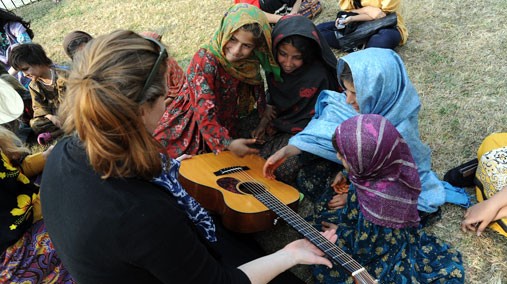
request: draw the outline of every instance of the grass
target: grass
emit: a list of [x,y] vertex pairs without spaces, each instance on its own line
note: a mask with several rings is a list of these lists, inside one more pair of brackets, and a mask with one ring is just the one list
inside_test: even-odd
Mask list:
[[[404,0],[402,13],[409,31],[409,39],[406,45],[397,50],[404,60],[410,77],[419,93],[423,106],[420,113],[420,130],[423,141],[427,142],[433,151],[433,169],[441,176],[448,170],[474,157],[475,153],[483,138],[493,132],[507,132],[506,98],[507,86],[505,78],[507,74],[507,18],[503,16],[507,6],[506,0],[486,0],[482,1],[462,0]],[[35,41],[42,44],[55,62],[64,63],[67,59],[61,46],[65,34],[78,28],[97,36],[116,29],[153,30],[163,34],[163,40],[174,57],[185,67],[199,46],[209,40],[226,8],[232,4],[233,0],[206,0],[198,1],[176,0],[165,1],[147,0],[100,1],[96,0],[63,0],[59,5],[46,0],[14,11],[24,17],[32,20],[32,26],[36,35]],[[465,209],[450,205],[444,205],[442,219],[426,230],[435,234],[461,251],[466,270],[466,283],[507,283],[507,240],[491,231],[486,232],[480,237],[462,233],[459,227]],[[259,236],[264,246],[269,250],[279,249],[285,242],[298,236],[293,231],[282,226]],[[318,23],[332,20],[337,10],[337,0],[321,0],[325,11],[314,21]],[[294,271],[304,279],[309,279],[308,268],[299,267]],[[303,209],[307,209],[309,203],[304,203]],[[474,190],[468,189],[472,195]],[[343,55],[336,51],[337,56]]]

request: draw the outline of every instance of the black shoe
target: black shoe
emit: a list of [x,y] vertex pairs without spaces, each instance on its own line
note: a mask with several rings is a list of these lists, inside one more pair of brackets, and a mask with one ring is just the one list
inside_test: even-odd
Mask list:
[[444,181],[448,182],[454,186],[461,187],[474,187],[474,179],[476,170],[478,165],[478,159],[474,159],[459,166],[448,171],[444,176]]
[[441,209],[439,208],[438,210],[432,213],[425,212],[423,211],[419,211],[420,223],[422,227],[426,227],[431,225],[440,220],[441,218]]

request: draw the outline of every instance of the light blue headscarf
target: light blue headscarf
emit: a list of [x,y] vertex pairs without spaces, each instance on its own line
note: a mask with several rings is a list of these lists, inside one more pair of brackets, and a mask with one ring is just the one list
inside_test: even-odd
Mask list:
[[[378,114],[384,116],[392,123],[407,142],[417,166],[422,185],[422,191],[418,201],[418,209],[427,212],[435,212],[439,206],[447,202],[453,203],[466,207],[470,205],[468,197],[462,188],[457,188],[439,179],[431,169],[431,149],[420,140],[418,125],[418,114],[421,106],[417,92],[409,79],[402,60],[395,52],[389,49],[369,48],[364,50],[348,54],[339,60],[337,69],[339,78],[346,62],[350,66],[356,92],[356,98],[361,114]],[[295,146],[300,149],[339,163],[336,157],[336,152],[332,145],[331,138],[337,126],[346,120],[358,114],[345,100],[345,94],[331,91],[323,91],[319,96],[315,109],[315,115],[305,129],[290,139],[289,144]]]

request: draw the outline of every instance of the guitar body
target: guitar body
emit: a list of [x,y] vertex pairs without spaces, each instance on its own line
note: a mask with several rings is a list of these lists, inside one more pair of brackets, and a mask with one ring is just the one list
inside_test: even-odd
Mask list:
[[[299,192],[294,188],[281,182],[264,178],[262,171],[265,160],[258,156],[251,155],[241,158],[228,151],[224,151],[216,155],[211,153],[194,156],[190,159],[183,160],[181,164],[179,179],[184,188],[205,208],[222,216],[222,221],[225,227],[233,231],[244,233],[251,233],[266,230],[274,226],[278,215],[269,209],[248,191],[248,187],[241,186],[253,182],[262,186],[284,204],[296,210],[299,198]],[[242,167],[242,170],[236,171],[232,167]],[[220,169],[225,171],[216,174]]]

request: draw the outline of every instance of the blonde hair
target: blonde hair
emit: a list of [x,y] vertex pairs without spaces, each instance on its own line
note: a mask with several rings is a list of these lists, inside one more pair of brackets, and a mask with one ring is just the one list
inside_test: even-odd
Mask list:
[[16,163],[16,160],[20,159],[23,156],[30,153],[30,151],[28,148],[24,147],[22,142],[14,133],[3,126],[0,126],[0,149],[2,153],[4,153],[11,162],[12,163]]
[[161,163],[160,154],[163,148],[152,136],[146,128],[141,118],[140,106],[145,103],[152,104],[166,93],[165,73],[167,66],[162,63],[152,83],[145,92],[141,91],[159,54],[159,46],[131,31],[116,31],[110,34],[98,37],[86,45],[84,49],[76,55],[67,84],[67,96],[60,109],[60,115],[64,121],[63,128],[67,134],[77,133],[84,146],[91,165],[104,179],[110,177],[140,177],[148,180],[161,173]]

